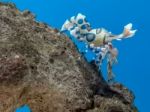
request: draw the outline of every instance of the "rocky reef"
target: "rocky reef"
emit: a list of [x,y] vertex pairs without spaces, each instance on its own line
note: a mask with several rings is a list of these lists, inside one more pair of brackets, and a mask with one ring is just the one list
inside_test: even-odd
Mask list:
[[0,112],[13,112],[18,107],[22,105],[27,104],[31,108],[32,112],[138,112],[134,104],[134,97],[133,93],[121,84],[117,83],[111,84],[113,85],[108,85],[103,78],[102,74],[97,70],[93,64],[87,63],[83,56],[79,54],[76,48],[66,35],[60,34],[58,30],[51,27],[44,23],[38,22],[35,20],[35,16],[30,11],[26,10],[21,12],[16,8],[14,4],[8,3],[0,3]]

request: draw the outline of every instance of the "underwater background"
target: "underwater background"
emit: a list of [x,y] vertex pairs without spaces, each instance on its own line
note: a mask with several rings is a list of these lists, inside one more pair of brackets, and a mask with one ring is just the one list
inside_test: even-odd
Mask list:
[[[15,3],[18,8],[22,10],[28,9],[35,14],[38,21],[44,22],[48,24],[53,27],[60,29],[63,23],[72,16],[77,15],[79,12],[87,16],[87,19],[90,23],[93,28],[103,27],[115,34],[118,34],[122,32],[124,25],[129,23],[133,23],[133,28],[138,30],[136,34],[133,38],[113,42],[114,46],[118,48],[119,52],[118,60],[118,64],[114,66],[113,70],[116,76],[115,80],[122,83],[134,92],[135,96],[136,96],[135,103],[138,108],[140,112],[149,112],[150,90],[149,84],[150,76],[150,47],[149,49],[150,43],[149,29],[150,23],[150,0],[45,0],[47,1],[39,0],[2,0],[7,1]],[[106,63],[104,62],[102,70],[104,77],[106,77]]]

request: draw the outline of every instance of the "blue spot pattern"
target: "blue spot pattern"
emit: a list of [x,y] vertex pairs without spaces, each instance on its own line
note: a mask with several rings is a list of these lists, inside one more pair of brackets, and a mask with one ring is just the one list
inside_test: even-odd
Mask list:
[[82,18],[81,20],[80,18],[78,21],[78,24],[82,24],[83,22]]
[[93,51],[88,45],[87,43],[79,40],[71,35],[69,37],[76,46],[78,50],[80,53],[80,54],[84,54],[83,55],[87,61],[87,62],[91,63],[92,61],[96,61],[96,53],[94,52]]

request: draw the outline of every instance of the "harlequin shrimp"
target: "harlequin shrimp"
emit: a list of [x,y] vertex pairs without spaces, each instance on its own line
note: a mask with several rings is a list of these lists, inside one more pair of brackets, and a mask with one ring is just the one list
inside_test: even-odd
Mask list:
[[76,16],[71,17],[69,20],[66,20],[61,29],[61,32],[68,31],[69,31],[72,36],[78,40],[86,43],[87,48],[92,49],[90,50],[96,54],[96,56],[94,59],[95,64],[99,67],[101,67],[102,62],[106,57],[107,59],[107,67],[108,77],[108,81],[111,81],[114,77],[114,75],[112,71],[112,66],[117,62],[117,58],[118,52],[117,48],[114,48],[112,44],[112,41],[115,40],[119,40],[132,37],[135,35],[136,31],[137,30],[132,30],[132,24],[130,23],[125,26],[124,25],[124,29],[122,33],[118,35],[115,35],[103,28],[92,29],[90,23],[86,20],[86,16],[80,13]]

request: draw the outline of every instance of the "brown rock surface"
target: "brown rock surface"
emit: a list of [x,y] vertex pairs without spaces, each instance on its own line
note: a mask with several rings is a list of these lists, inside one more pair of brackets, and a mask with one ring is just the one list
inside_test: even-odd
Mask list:
[[18,107],[24,104],[28,104],[33,112],[100,112],[136,112],[136,109],[133,105],[134,96],[128,89],[124,87],[120,84],[114,84],[110,86],[103,80],[102,75],[93,67],[95,66],[86,62],[77,51],[76,47],[72,43],[69,38],[64,35],[60,35],[56,29],[53,29],[44,23],[36,22],[33,15],[28,11],[21,12],[12,4],[0,3],[0,112],[12,112]]

